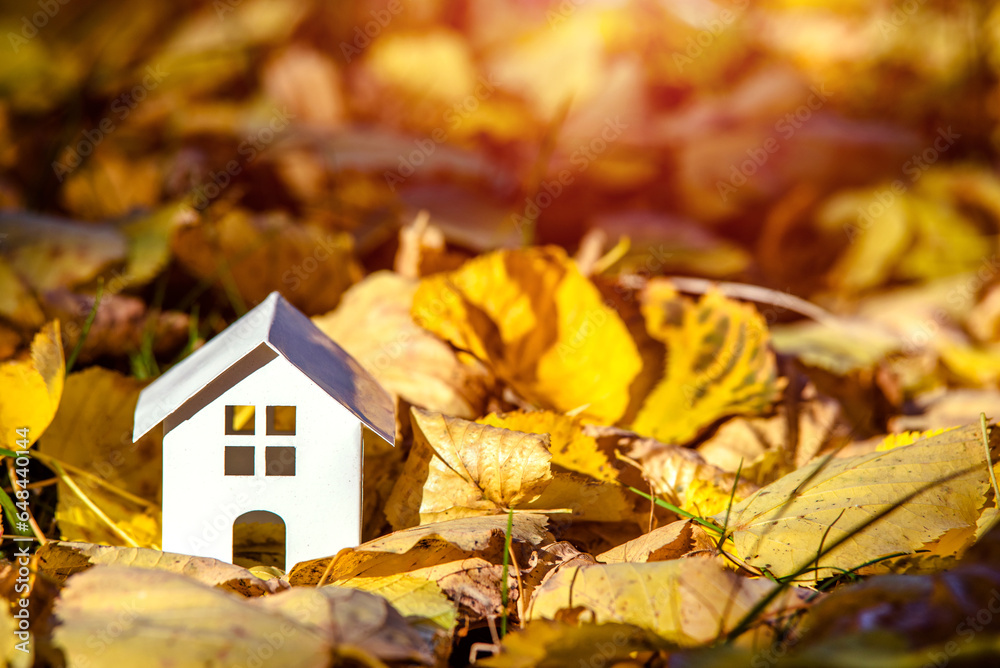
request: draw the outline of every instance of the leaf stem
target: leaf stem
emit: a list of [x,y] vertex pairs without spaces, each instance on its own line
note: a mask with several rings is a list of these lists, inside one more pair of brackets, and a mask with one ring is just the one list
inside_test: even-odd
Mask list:
[[509,598],[508,575],[512,535],[514,511],[512,509],[508,514],[508,519],[505,537],[501,583],[502,604],[500,637],[502,638],[506,635],[508,616],[508,604]]
[[104,290],[104,282],[102,277],[98,282],[94,303],[84,323],[80,336],[73,349],[65,365],[65,374],[68,376],[78,357],[89,334],[91,328],[95,320]]
[[715,533],[722,535],[724,530],[702,518],[685,511],[674,505],[645,493],[628,485],[628,489],[644,498],[653,502],[660,506],[669,510],[680,516],[698,523]]

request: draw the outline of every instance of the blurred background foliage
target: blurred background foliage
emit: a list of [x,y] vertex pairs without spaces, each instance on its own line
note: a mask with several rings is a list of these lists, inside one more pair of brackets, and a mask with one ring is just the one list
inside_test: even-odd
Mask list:
[[[572,0],[462,1],[181,0],[173,3],[13,0],[0,7],[0,223],[4,237],[0,259],[0,358],[12,355],[48,316],[82,322],[100,277],[131,332],[83,357],[124,350],[177,351],[185,342],[194,305],[230,317],[277,288],[310,315],[328,312],[365,272],[393,266],[401,228],[425,210],[456,263],[488,249],[556,243],[576,253],[629,241],[600,271],[611,274],[683,274],[758,284],[808,298],[833,310],[857,310],[858,300],[898,286],[922,286],[941,278],[989,273],[950,317],[960,320],[980,304],[998,268],[991,262],[1000,223],[1000,182],[996,177],[1000,13],[991,2],[908,2]],[[992,342],[1000,309],[990,305],[980,322],[979,341]],[[149,324],[147,304],[168,309]]]

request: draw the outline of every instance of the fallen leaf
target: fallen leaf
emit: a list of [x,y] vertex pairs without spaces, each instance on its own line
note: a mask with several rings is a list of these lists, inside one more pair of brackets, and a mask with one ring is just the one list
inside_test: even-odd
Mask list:
[[617,480],[617,472],[606,455],[599,447],[595,438],[585,433],[584,426],[579,418],[562,415],[549,411],[515,411],[501,414],[493,413],[476,421],[480,423],[514,431],[548,435],[552,463],[568,470],[589,476],[599,481],[612,482]]
[[[355,581],[377,583],[382,579],[402,574],[415,579],[436,583],[459,608],[462,614],[478,617],[499,615],[503,609],[501,587],[507,517],[498,515],[454,520],[398,531],[355,548],[342,551],[336,556],[298,564],[289,575],[289,582],[294,586],[336,583],[341,586],[351,586]],[[544,530],[546,518],[540,515],[515,514],[511,534],[512,542],[523,576],[527,577],[533,566],[532,554],[544,540],[552,540]],[[508,574],[509,605],[517,604],[519,597],[516,577],[512,568]]]
[[0,217],[0,236],[5,240],[2,245],[3,255],[10,267],[38,292],[62,288],[70,288],[87,283],[105,271],[125,260],[127,253],[127,243],[124,235],[112,225],[104,223],[78,223],[60,218],[33,216],[25,214],[5,214]]
[[547,620],[536,620],[528,623],[523,629],[504,637],[499,654],[476,663],[491,668],[561,668],[567,666],[593,666],[599,659],[601,664],[619,665],[616,661],[626,661],[639,652],[654,650],[665,645],[660,639],[641,628],[626,624],[609,623],[577,625]]
[[45,323],[45,317],[38,301],[28,288],[25,281],[21,279],[4,258],[0,256],[0,315],[11,322],[27,328],[36,329]]
[[[289,582],[294,586],[318,584],[332,562],[336,569],[327,573],[362,575],[368,567],[390,555],[406,556],[412,549],[420,553],[413,562],[423,560],[434,562],[427,553],[457,551],[464,553],[477,553],[502,557],[503,540],[506,532],[508,518],[504,516],[484,516],[459,519],[419,526],[395,532],[363,544],[339,555],[298,564],[289,574]],[[513,540],[534,548],[551,538],[544,529],[548,519],[543,515],[523,514],[514,514],[511,536]],[[403,571],[389,570],[390,573]]]
[[110,287],[113,293],[127,286],[142,286],[152,280],[166,265],[170,257],[171,240],[175,229],[194,223],[197,219],[197,213],[185,204],[172,204],[136,218],[123,224],[119,228],[128,241],[125,267],[121,275],[124,285]]
[[466,355],[454,352],[447,344],[414,323],[410,311],[418,283],[390,272],[376,272],[348,290],[336,311],[312,318],[313,322],[355,358],[390,392],[414,405],[471,420],[480,415],[491,380],[482,365]]
[[411,621],[428,621],[449,634],[454,629],[457,619],[457,609],[455,604],[450,601],[436,582],[410,575],[395,574],[381,577],[356,577],[339,579],[330,583],[331,585],[361,590],[383,597],[397,610]]
[[274,614],[277,613],[297,621],[308,630],[326,642],[333,648],[332,665],[354,661],[366,663],[369,657],[388,662],[396,661],[428,665],[433,663],[433,656],[427,643],[394,607],[382,597],[360,590],[335,587],[295,588],[279,594],[249,601]]
[[[174,311],[161,312],[148,309],[144,301],[134,296],[104,291],[95,312],[96,295],[78,294],[59,289],[44,294],[44,306],[47,312],[61,321],[65,348],[73,349],[82,341],[77,360],[81,362],[89,362],[104,356],[118,357],[136,354],[146,348],[154,355],[173,355],[190,339],[190,320],[187,314]],[[94,314],[87,336],[83,338],[86,322]]]
[[643,309],[650,335],[667,344],[666,375],[646,399],[632,427],[636,431],[666,443],[682,444],[692,439],[703,429],[718,419],[729,415],[758,414],[766,410],[779,396],[785,382],[778,378],[773,354],[769,350],[766,323],[752,307],[730,300],[717,291],[708,292],[696,304],[681,298],[667,280],[650,280],[643,297]]
[[[197,582],[182,575],[154,570],[99,566],[70,578],[56,603],[54,614],[60,623],[53,636],[53,644],[65,654],[70,665],[152,665],[177,667],[213,665],[234,667],[263,659],[279,665],[322,668],[329,665],[330,657],[345,656],[370,664],[377,658],[389,660],[400,658],[431,664],[428,649],[407,626],[405,620],[382,599],[363,592],[330,588],[290,590],[273,596],[248,600]],[[109,628],[122,628],[116,638],[104,640]]]
[[727,472],[709,463],[696,451],[673,445],[667,445],[651,439],[642,439],[634,441],[627,456],[640,465],[644,480],[648,481],[654,495],[663,498],[686,511],[701,517],[711,516],[713,508],[717,511],[727,507],[735,486],[735,499],[743,499],[757,490],[757,486],[741,476],[737,482],[735,472]]
[[[681,559],[662,562],[605,564],[561,570],[534,592],[528,619],[580,620],[600,624],[609,623],[630,624],[654,633],[665,641],[682,646],[692,646],[711,642],[732,629],[776,584],[764,579],[753,580],[735,575],[711,561],[702,559]],[[773,603],[770,608],[772,612],[780,607]]]
[[[64,355],[61,341],[59,321],[55,320],[45,325],[32,339],[30,359],[9,361],[0,364],[0,387],[5,388],[0,398],[0,446],[9,450],[25,448],[36,441],[50,425],[60,404],[63,393],[65,369]],[[16,448],[16,441],[21,446]]]
[[61,463],[75,486],[117,526],[120,532],[109,527],[66,481],[60,480],[56,517],[63,540],[122,545],[125,541],[122,531],[142,547],[158,547],[160,536],[160,498],[162,478],[162,439],[156,429],[133,444],[132,431],[136,403],[144,383],[100,367],[92,367],[67,377],[63,403],[39,447],[41,453]]
[[[979,425],[971,425],[889,451],[832,460],[821,458],[776,481],[732,508],[729,523],[737,556],[748,564],[785,578],[816,561],[815,567],[799,576],[801,580],[814,582],[890,554],[920,550],[953,529],[964,533],[970,543],[983,508],[989,484]],[[854,535],[817,560],[820,550],[850,535]],[[861,525],[882,511],[891,511],[862,530]],[[903,503],[904,497],[915,492],[916,496]]]
[[[741,469],[741,477],[757,485],[769,484],[783,475],[808,462],[821,451],[835,447],[845,440],[845,436],[839,433],[838,428],[843,426],[843,411],[837,401],[817,394],[811,385],[804,390],[801,399],[793,404],[783,403],[779,405],[774,416],[763,418],[733,418],[726,421],[706,440],[698,446],[697,451],[708,462],[732,474]],[[797,410],[797,424],[790,424],[789,409]]]
[[605,306],[595,286],[583,276],[561,248],[536,248],[518,251],[499,251],[473,259],[456,272],[424,278],[414,298],[413,313],[417,323],[489,364],[495,374],[529,402],[561,412],[578,411],[580,415],[606,423],[614,423],[624,412],[628,404],[628,388],[642,367],[635,344],[620,317]]
[[604,563],[622,563],[626,562],[639,563],[654,561],[663,561],[680,558],[690,551],[693,543],[692,538],[693,524],[691,520],[683,519],[653,530],[636,539],[629,541],[596,556],[597,561]]
[[207,220],[177,230],[173,237],[172,249],[179,262],[199,279],[211,282],[230,280],[234,283],[241,297],[250,305],[258,303],[279,288],[289,301],[308,315],[328,312],[336,306],[343,292],[360,278],[360,270],[353,255],[353,238],[348,234],[327,230],[315,223],[296,224],[287,214],[256,215],[244,209],[234,209],[219,218]]
[[39,570],[62,584],[69,577],[95,566],[115,566],[159,570],[183,575],[204,584],[249,597],[260,596],[277,592],[289,586],[277,579],[262,580],[246,569],[213,559],[168,553],[142,548],[114,547],[80,543],[51,541],[38,548]]
[[415,441],[403,472],[388,502],[386,514],[393,526],[398,528],[457,518],[501,513],[513,508],[523,508],[538,497],[552,479],[547,437],[492,427],[413,408],[412,412]]

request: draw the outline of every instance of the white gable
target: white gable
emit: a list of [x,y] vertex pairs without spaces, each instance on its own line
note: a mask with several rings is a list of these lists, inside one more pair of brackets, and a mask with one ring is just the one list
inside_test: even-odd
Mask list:
[[273,292],[260,304],[163,375],[141,392],[136,409],[133,440],[137,440],[193,398],[206,387],[263,345],[283,357],[387,442],[394,443],[395,426],[393,401],[377,381],[348,354],[320,330],[303,314],[293,307],[277,292]]

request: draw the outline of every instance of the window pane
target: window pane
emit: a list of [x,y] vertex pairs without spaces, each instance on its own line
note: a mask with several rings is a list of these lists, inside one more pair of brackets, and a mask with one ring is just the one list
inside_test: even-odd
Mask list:
[[266,410],[267,414],[267,435],[295,435],[296,431],[296,406],[268,406]]
[[225,415],[225,435],[254,435],[255,431],[255,406],[226,406]]
[[266,471],[266,475],[271,476],[295,476],[295,448],[284,446],[271,446],[265,448]]
[[225,446],[225,475],[248,476],[253,476],[255,471],[254,460],[254,447],[250,446]]

